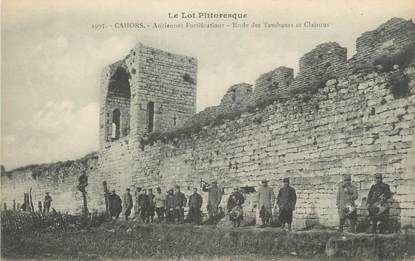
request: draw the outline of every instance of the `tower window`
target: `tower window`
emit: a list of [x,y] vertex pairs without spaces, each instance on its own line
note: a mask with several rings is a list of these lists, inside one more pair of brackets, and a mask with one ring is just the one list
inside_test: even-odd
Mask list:
[[112,140],[114,140],[119,139],[120,135],[120,120],[121,116],[120,111],[119,109],[115,109],[112,114],[112,123],[111,128],[112,126],[111,132],[111,136]]
[[177,119],[175,115],[173,118],[173,126],[176,126],[177,124]]
[[147,125],[148,123],[147,128],[149,133],[154,131],[154,102],[148,102],[147,107],[147,118],[148,120]]

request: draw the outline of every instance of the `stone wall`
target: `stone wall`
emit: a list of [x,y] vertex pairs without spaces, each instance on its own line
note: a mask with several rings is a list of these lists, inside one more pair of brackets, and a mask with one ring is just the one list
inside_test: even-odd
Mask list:
[[261,75],[255,82],[255,90],[254,95],[256,99],[262,99],[275,96],[279,92],[287,90],[293,80],[293,69],[281,66],[267,73]]
[[[298,202],[295,214],[295,226],[299,228],[311,223],[319,222],[325,225],[336,225],[338,221],[335,203],[337,188],[343,174],[351,174],[354,183],[359,189],[359,202],[366,197],[375,173],[382,173],[394,194],[394,213],[400,217],[402,224],[415,224],[414,162],[410,160],[415,156],[415,69],[414,64],[388,71],[378,71],[373,65],[365,70],[358,70],[358,57],[378,57],[378,50],[361,48],[352,60],[346,61],[345,49],[335,43],[321,44],[301,59],[300,72],[286,90],[286,97],[278,99],[278,91],[274,101],[263,108],[255,103],[248,105],[249,109],[238,111],[237,101],[250,100],[254,95],[247,84],[232,86],[220,104],[193,116],[184,127],[165,133],[155,133],[149,138],[132,133],[134,129],[139,129],[137,121],[131,121],[131,133],[114,142],[104,142],[89,174],[88,200],[92,208],[103,209],[102,182],[107,181],[110,187],[122,192],[128,187],[160,187],[164,190],[178,183],[186,194],[190,194],[192,187],[199,185],[201,179],[208,181],[216,179],[225,190],[224,204],[232,186],[257,187],[261,179],[268,178],[276,194],[284,177],[289,177],[298,194]],[[42,196],[46,188],[56,194],[56,205],[65,210],[73,211],[75,207],[65,207],[69,198],[78,205],[79,194],[73,186],[77,179],[54,180],[57,170],[40,175],[55,181],[31,180],[31,169],[8,172],[2,176],[2,188],[8,188],[2,199],[8,202],[21,195],[21,186],[26,192],[30,185],[37,186]],[[406,44],[394,41],[391,48],[396,53],[415,43],[413,22],[400,19],[392,19],[385,24],[400,31],[387,32],[397,38],[401,33]],[[306,98],[300,93],[289,96],[290,89],[310,87],[310,79],[320,80],[322,85]],[[133,97],[138,93],[131,89],[131,107],[139,108],[140,101]],[[248,194],[248,212],[253,207],[254,195]],[[72,191],[65,202],[59,194]],[[330,68],[340,70],[326,79]],[[124,62],[128,65],[134,63],[132,54]],[[132,66],[128,71],[133,74],[140,74],[140,69],[133,73]],[[131,111],[131,118],[138,119],[135,112]],[[223,117],[223,113],[232,114],[232,118]],[[48,186],[38,184],[45,181]],[[71,175],[77,176],[75,169]]]
[[164,188],[177,184],[187,187],[197,186],[201,178],[211,181],[215,179],[229,191],[232,186],[258,186],[261,179],[268,178],[276,193],[281,186],[281,182],[284,177],[289,177],[298,194],[298,205],[295,214],[297,226],[302,226],[311,219],[316,220],[327,225],[335,225],[337,221],[337,211],[335,205],[337,187],[343,174],[351,174],[359,190],[359,202],[366,197],[375,173],[382,173],[394,194],[394,198],[399,204],[400,217],[403,224],[414,223],[414,203],[415,195],[411,188],[414,181],[410,158],[414,151],[415,105],[414,84],[415,70],[413,66],[404,73],[411,79],[410,85],[411,93],[408,97],[396,99],[391,92],[390,73],[355,74],[349,77],[330,81],[307,103],[294,99],[281,104],[277,102],[260,112],[242,114],[241,118],[217,126],[204,128],[200,133],[165,144],[161,141],[152,146],[145,146],[145,150],[137,155],[141,160],[135,161],[135,173],[132,178],[135,183],[155,186],[161,182]]
[[[77,190],[78,178],[83,170],[89,175],[88,198],[89,204],[93,208],[96,206],[104,204],[103,198],[99,198],[97,194],[102,195],[102,188],[98,188],[99,184],[97,168],[97,162],[98,158],[97,153],[92,153],[80,159],[73,161],[60,162],[51,164],[36,165],[19,168],[15,170],[2,173],[1,180],[2,188],[1,195],[2,207],[5,202],[9,209],[13,209],[13,200],[17,206],[22,204],[24,199],[24,193],[28,193],[32,190],[32,199],[35,209],[38,209],[38,200],[43,203],[45,192],[49,192],[53,199],[51,207],[64,213],[81,213],[82,207],[82,194]],[[94,192],[93,194],[90,187],[94,187]]]

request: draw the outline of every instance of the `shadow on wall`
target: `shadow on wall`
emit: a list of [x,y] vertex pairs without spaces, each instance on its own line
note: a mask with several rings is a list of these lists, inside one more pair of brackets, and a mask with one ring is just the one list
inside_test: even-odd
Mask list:
[[311,204],[311,209],[310,211],[305,218],[305,230],[311,229],[315,227],[320,224],[319,219],[319,217],[317,213],[316,208],[314,203]]

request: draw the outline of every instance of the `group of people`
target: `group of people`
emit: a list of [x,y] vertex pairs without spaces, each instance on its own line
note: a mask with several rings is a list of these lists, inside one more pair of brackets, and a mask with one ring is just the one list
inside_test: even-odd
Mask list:
[[[284,178],[282,187],[279,191],[277,196],[276,205],[279,211],[278,219],[283,229],[287,224],[287,229],[291,232],[291,226],[297,198],[296,192],[294,188],[290,184],[289,178]],[[270,225],[272,216],[272,210],[276,208],[274,203],[275,199],[275,195],[272,188],[268,186],[268,180],[262,180],[262,187],[259,188],[257,196],[259,215],[261,219],[263,227]]]
[[[163,194],[159,186],[154,194],[152,189],[143,189],[138,187],[133,196],[129,188],[127,188],[121,199],[113,189],[108,196],[108,207],[111,217],[118,218],[122,211],[126,220],[128,220],[133,209],[135,210],[135,217],[144,223],[153,223],[157,214],[157,222],[163,222],[180,224],[185,222],[184,209],[188,205],[188,215],[186,221],[195,224],[202,224],[202,210],[203,198],[198,192],[198,188],[193,188],[193,193],[187,198],[184,193],[180,191],[180,186],[175,186],[175,188],[167,191],[167,194]],[[292,214],[295,208],[296,200],[296,190],[289,185],[289,178],[283,179],[284,185],[280,190],[277,197],[277,201],[280,211],[279,219],[283,225],[287,224],[289,230],[291,230]],[[208,200],[207,204],[208,220],[214,223],[224,214],[219,206],[221,202],[223,194],[223,189],[219,188],[217,181],[213,181],[211,185],[203,181],[201,185],[203,191],[208,193]],[[271,216],[273,203],[275,198],[272,188],[268,187],[268,180],[263,180],[258,192],[258,207],[263,226],[270,225]],[[238,187],[235,187],[228,198],[226,209],[230,219],[234,227],[239,227],[243,218],[243,205],[245,201],[245,197]]]
[[169,223],[184,223],[184,208],[188,203],[189,209],[188,220],[193,223],[200,224],[201,220],[201,208],[203,201],[202,196],[198,193],[197,188],[193,188],[193,194],[187,199],[184,193],[180,191],[180,186],[175,186],[175,188],[167,191],[167,194],[163,194],[159,186],[154,194],[152,189],[143,189],[139,187],[135,190],[134,200],[129,188],[128,187],[122,197],[123,201],[116,193],[113,189],[108,196],[108,207],[111,217],[118,218],[122,211],[126,220],[128,220],[134,207],[136,220],[137,219],[144,223],[152,223],[155,221],[155,217],[157,214],[157,222],[161,222],[165,221]]
[[[155,194],[151,188],[147,189],[137,188],[133,197],[128,187],[121,199],[113,189],[107,196],[108,209],[111,216],[117,219],[122,211],[127,221],[133,210],[135,211],[135,217],[145,223],[153,223],[157,214],[157,222],[164,222],[181,224],[185,222],[184,209],[188,205],[188,212],[187,221],[194,224],[202,224],[202,210],[203,198],[198,192],[198,188],[194,188],[192,194],[187,198],[184,193],[180,191],[180,186],[175,186],[175,188],[168,190],[166,194],[162,193],[161,188],[157,187]],[[262,227],[269,226],[272,221],[273,212],[278,206],[278,221],[284,229],[286,224],[290,232],[297,199],[296,191],[290,184],[289,178],[283,178],[283,184],[276,198],[272,188],[268,186],[268,180],[262,180],[262,186],[258,189],[256,205],[262,225]],[[389,205],[388,201],[392,195],[389,186],[383,182],[382,174],[375,174],[375,184],[371,186],[367,198],[367,207],[369,214],[370,232],[381,232],[385,230],[389,217]],[[339,217],[339,231],[343,231],[345,223],[349,221],[352,232],[356,231],[357,211],[356,201],[358,197],[357,187],[352,184],[350,175],[343,175],[343,181],[339,184],[336,201]],[[213,181],[211,185],[202,181],[201,186],[203,192],[208,192],[208,201],[207,206],[208,220],[213,221],[221,217],[222,212],[219,206],[223,195],[223,189],[219,188],[217,181]],[[233,191],[229,196],[226,207],[228,215],[234,227],[239,227],[243,218],[243,205],[246,198],[237,186]],[[45,194],[43,212],[49,212],[51,206],[52,198],[48,192]]]
[[[367,198],[367,208],[369,213],[370,229],[369,227],[370,232],[374,233],[378,232],[382,233],[386,230],[389,216],[389,211],[390,205],[388,201],[392,195],[389,185],[383,182],[383,178],[381,174],[375,174],[375,184],[371,186]],[[349,221],[352,232],[356,232],[357,212],[357,207],[355,202],[358,197],[357,189],[351,182],[351,176],[346,174],[343,178],[343,182],[339,186],[336,203],[338,208],[339,218],[339,231],[342,231],[346,221]]]
[[[368,194],[366,207],[368,211],[368,215],[370,225],[369,232],[376,233],[378,232],[383,233],[388,229],[389,211],[390,207],[389,200],[392,196],[389,185],[383,182],[382,174],[375,174],[375,183],[371,187]],[[344,175],[343,180],[339,185],[336,201],[339,217],[339,231],[342,233],[346,222],[349,221],[352,232],[356,232],[357,214],[357,207],[355,202],[358,197],[357,188],[351,183],[351,175]],[[283,180],[284,185],[279,191],[277,198],[277,205],[279,209],[279,213],[278,220],[283,228],[287,225],[290,231],[297,198],[295,189],[290,186],[288,177]],[[268,225],[270,221],[274,199],[274,194],[272,188],[268,187],[267,180],[263,180],[263,185],[258,192],[258,207],[263,225]]]

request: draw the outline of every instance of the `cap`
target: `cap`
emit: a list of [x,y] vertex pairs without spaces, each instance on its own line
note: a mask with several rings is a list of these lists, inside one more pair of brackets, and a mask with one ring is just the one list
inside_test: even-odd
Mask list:
[[346,181],[351,181],[351,175],[347,174],[346,174],[344,175],[343,176],[343,180]]
[[111,189],[113,190],[111,191],[115,193],[116,190],[115,189]]
[[289,178],[284,178],[283,181],[283,183],[289,183]]
[[267,179],[264,179],[260,182],[264,184],[265,184],[269,182]]
[[215,180],[211,183],[213,184],[217,184],[217,181]]
[[376,173],[375,176],[375,178],[382,178],[382,174],[380,173]]

